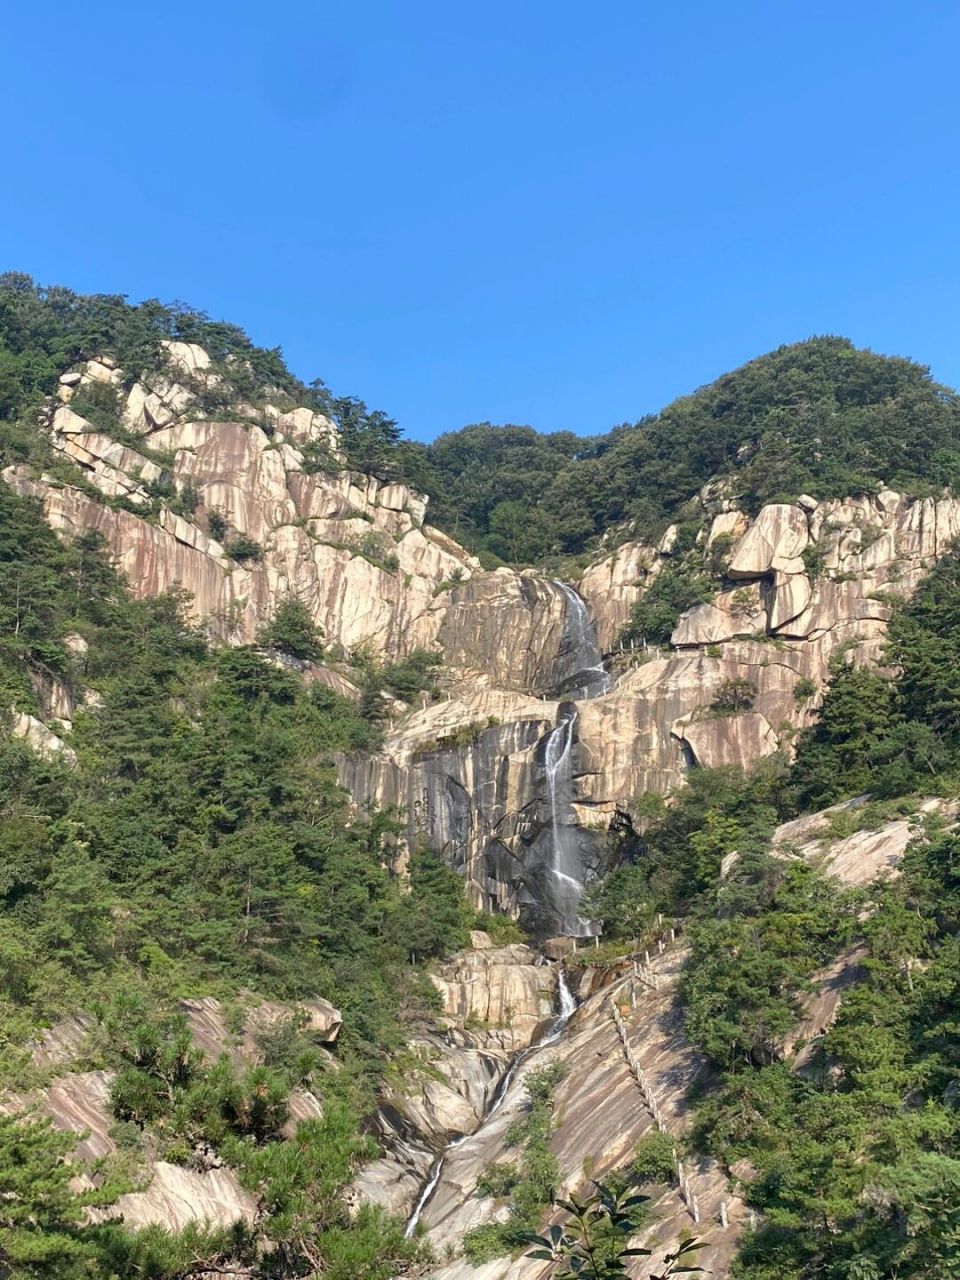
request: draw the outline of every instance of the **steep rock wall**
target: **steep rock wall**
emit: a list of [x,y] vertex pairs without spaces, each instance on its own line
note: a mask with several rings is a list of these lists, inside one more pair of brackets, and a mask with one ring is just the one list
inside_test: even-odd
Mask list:
[[[726,584],[710,604],[696,606],[680,618],[668,647],[612,654],[614,680],[608,693],[579,702],[572,788],[576,821],[585,828],[606,826],[641,793],[674,791],[692,766],[751,765],[779,748],[789,750],[796,733],[812,720],[833,659],[842,654],[857,662],[880,663],[893,600],[906,596],[960,535],[960,501],[954,498],[911,500],[886,489],[875,497],[766,506],[752,522],[738,512],[722,512],[703,533],[707,543],[740,532],[729,552]],[[466,869],[479,901],[515,909],[524,895],[505,887],[523,857],[545,798],[534,733],[544,735],[557,720],[560,704],[507,695],[467,694],[396,723],[379,756],[341,775],[355,795],[388,796],[417,815],[409,830]],[[669,536],[655,549],[627,543],[586,572],[578,585],[611,649],[611,637],[673,554]],[[418,743],[445,735],[452,740],[491,708],[501,722],[496,733],[480,733],[478,743],[418,754]],[[731,682],[745,682],[749,705],[732,714],[713,705]],[[510,850],[509,862],[490,857],[491,841]],[[492,869],[495,886],[483,887]]]
[[[545,757],[545,738],[556,722],[560,705],[498,690],[480,691],[428,707],[406,718],[387,738],[382,752],[342,757],[338,763],[340,780],[352,795],[378,807],[398,809],[406,818],[407,846],[427,845],[464,874],[470,896],[478,908],[524,915],[531,925],[545,932],[556,931],[560,911],[549,875],[551,842],[554,834]],[[602,842],[583,831],[579,834],[582,870],[599,872],[604,851]],[[574,741],[574,772],[581,747]],[[574,814],[563,817],[573,827]]]
[[[107,357],[87,362],[61,378],[60,403],[48,407],[43,421],[60,464],[56,474],[38,474],[26,466],[9,467],[2,478],[19,492],[40,499],[50,526],[66,537],[97,531],[137,595],[147,596],[178,587],[190,594],[192,611],[218,641],[251,643],[283,597],[292,595],[307,606],[335,654],[365,646],[392,660],[418,647],[440,648],[450,674],[517,690],[545,687],[563,675],[565,598],[550,581],[506,570],[484,575],[478,561],[450,538],[425,523],[426,499],[406,487],[345,470],[334,425],[309,409],[235,403],[204,417],[205,398],[224,389],[205,350],[192,344],[169,343],[167,371],[125,388],[123,373]],[[107,384],[117,396],[120,441],[73,410],[77,392],[92,384]],[[256,544],[255,555],[231,553],[243,541]]]

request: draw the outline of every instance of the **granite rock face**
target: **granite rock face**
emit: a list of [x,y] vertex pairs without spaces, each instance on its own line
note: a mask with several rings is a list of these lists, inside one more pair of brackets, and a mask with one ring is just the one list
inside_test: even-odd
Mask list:
[[[117,1153],[110,1096],[114,1077],[112,1070],[77,1070],[89,1052],[88,1038],[95,1027],[93,1018],[80,1012],[41,1032],[30,1049],[33,1068],[54,1074],[49,1083],[28,1094],[0,1094],[0,1115],[38,1114],[48,1119],[55,1129],[78,1137],[69,1159],[76,1167],[76,1184],[88,1191],[98,1186],[88,1170],[90,1163]],[[175,1231],[197,1224],[225,1230],[240,1222],[252,1227],[261,1209],[257,1197],[244,1190],[235,1171],[199,1151],[190,1166],[169,1163],[145,1150],[138,1189],[121,1195],[113,1204],[86,1211],[91,1222],[121,1220],[132,1229],[159,1225]],[[259,1036],[292,1017],[319,1046],[333,1044],[343,1022],[339,1011],[320,997],[290,1005],[250,999],[243,1007],[243,1029],[229,1030],[226,1009],[212,996],[179,1001],[192,1041],[210,1063],[226,1054],[240,1070],[264,1062]],[[320,1101],[301,1087],[290,1096],[290,1119],[284,1133],[291,1133],[299,1122],[322,1114]]]
[[[726,580],[713,599],[680,617],[667,647],[621,652],[616,639],[637,603],[678,553],[678,528],[671,526],[655,547],[627,541],[587,568],[575,591],[534,572],[482,571],[477,559],[426,522],[426,499],[407,488],[346,470],[333,424],[305,406],[233,403],[210,417],[203,405],[224,402],[223,379],[202,347],[171,342],[164,370],[132,384],[107,356],[66,371],[45,420],[52,446],[76,472],[76,484],[17,465],[4,474],[8,484],[41,500],[50,524],[66,537],[93,529],[101,535],[138,596],[182,587],[215,640],[252,642],[282,599],[294,595],[323,629],[332,663],[310,676],[357,696],[335,660],[360,646],[393,660],[423,646],[441,654],[446,702],[394,708],[382,752],[341,760],[339,776],[358,803],[398,807],[406,817],[406,844],[426,843],[463,872],[476,905],[523,915],[546,932],[561,927],[562,905],[556,902],[558,836],[579,881],[604,869],[603,832],[644,792],[670,793],[693,766],[750,765],[789,744],[814,713],[834,655],[842,649],[857,661],[880,662],[892,597],[907,594],[960,533],[960,502],[952,498],[910,500],[888,489],[868,498],[769,504],[751,520],[727,496],[718,506],[706,485],[701,544],[725,564]],[[69,754],[70,702],[49,690],[39,718],[18,707],[17,731],[40,750]],[[118,398],[123,441],[82,418],[78,393],[90,384],[110,385]],[[565,719],[571,719],[565,801],[558,809],[547,753]],[[734,683],[749,693],[736,713],[723,704],[723,691]],[[596,649],[589,693],[577,678],[590,644]],[[613,680],[597,670],[601,649]]]
[[[908,595],[960,532],[960,503],[954,498],[909,500],[886,489],[874,497],[766,506],[752,523],[741,512],[722,512],[705,531],[707,543],[728,543],[728,583],[710,604],[696,606],[680,618],[668,648],[619,653],[611,639],[672,555],[669,537],[656,548],[627,543],[586,571],[578,585],[596,620],[614,677],[608,692],[578,702],[572,768],[572,819],[581,833],[582,867],[587,878],[603,868],[602,841],[589,842],[590,831],[601,833],[643,792],[669,793],[681,785],[688,768],[733,765],[748,768],[773,751],[790,750],[793,739],[815,713],[834,656],[842,651],[855,662],[880,663],[893,598]],[[406,811],[408,842],[423,841],[465,872],[474,902],[486,908],[525,913],[534,922],[545,892],[541,873],[548,860],[549,809],[543,745],[562,714],[562,700],[538,701],[530,695],[549,687],[557,664],[539,659],[523,691],[516,689],[516,667],[456,684],[451,700],[410,713],[394,723],[379,754],[340,762],[341,779],[352,794]],[[722,697],[731,684],[747,690],[747,705],[732,713]],[[514,635],[513,608],[523,589],[511,581],[504,606]],[[481,579],[466,588],[484,594],[494,615],[499,605]],[[497,634],[495,616],[489,616],[489,636]],[[545,599],[546,585],[537,583],[537,599]]]
[[[561,1041],[533,1052],[519,1065],[496,1113],[446,1155],[436,1187],[421,1220],[439,1258],[453,1253],[429,1273],[434,1280],[545,1280],[552,1268],[532,1258],[502,1257],[476,1268],[462,1254],[462,1237],[472,1229],[502,1218],[506,1202],[479,1194],[478,1180],[493,1166],[515,1158],[507,1133],[526,1108],[525,1079],[530,1072],[557,1059],[567,1070],[551,1096],[554,1127],[548,1143],[559,1167],[558,1194],[582,1192],[588,1176],[601,1178],[628,1163],[640,1139],[654,1130],[654,1118],[630,1070],[614,1020],[614,1008],[620,1011],[626,1040],[656,1098],[664,1129],[680,1141],[691,1123],[690,1088],[707,1065],[686,1037],[677,983],[687,956],[682,941],[651,961],[660,986],[655,990],[635,979],[629,962],[609,971],[581,969],[582,1001]],[[651,1249],[652,1257],[630,1261],[627,1274],[638,1280],[659,1272],[666,1254],[692,1233],[704,1245],[695,1262],[717,1278],[727,1276],[750,1215],[735,1186],[714,1161],[703,1157],[685,1160],[687,1175],[698,1200],[701,1221],[696,1225],[675,1187],[654,1186],[650,1217],[633,1242]],[[837,810],[828,810],[779,827],[773,842],[785,855],[814,861],[845,884],[863,883],[878,874],[896,875],[906,844],[907,820],[897,819],[841,839],[831,834],[830,817]],[[794,1071],[803,1071],[819,1036],[834,1018],[846,991],[862,977],[860,952],[853,950],[816,977],[799,1020],[782,1047],[783,1059]],[[938,811],[953,818],[955,807],[933,800],[920,805],[920,812]],[[726,1224],[721,1220],[720,1203],[725,1204]]]
[[[426,499],[403,486],[345,470],[334,424],[309,408],[235,403],[211,416],[202,407],[224,384],[205,351],[195,344],[167,343],[167,369],[125,387],[124,373],[107,357],[87,362],[61,376],[58,399],[46,412],[45,426],[56,454],[76,469],[76,483],[20,467],[9,468],[3,478],[19,492],[39,498],[52,528],[69,538],[89,530],[99,532],[135,594],[144,596],[179,587],[190,595],[192,612],[218,641],[249,644],[283,598],[292,595],[308,607],[334,654],[365,646],[390,659],[420,647],[442,649],[446,668],[467,678],[515,690],[544,687],[562,671],[566,600],[554,583],[508,570],[484,575],[477,560],[447,536],[425,523]],[[118,396],[118,436],[137,435],[137,448],[112,437],[70,407],[78,392],[91,383],[108,383]]]

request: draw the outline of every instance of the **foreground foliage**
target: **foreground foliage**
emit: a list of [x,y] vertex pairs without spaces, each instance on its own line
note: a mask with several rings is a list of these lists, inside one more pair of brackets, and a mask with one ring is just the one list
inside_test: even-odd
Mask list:
[[[596,1192],[587,1198],[557,1199],[555,1203],[570,1216],[564,1224],[551,1227],[546,1234],[526,1233],[523,1238],[532,1247],[527,1254],[530,1258],[558,1263],[560,1267],[552,1273],[561,1280],[616,1280],[627,1275],[628,1260],[637,1257],[650,1257],[653,1251],[640,1247],[630,1247],[629,1238],[637,1232],[639,1212],[649,1199],[629,1189],[619,1194],[608,1184],[595,1182]],[[703,1268],[684,1265],[700,1246],[692,1239],[664,1258],[664,1269],[651,1276],[651,1280],[664,1280],[671,1276],[701,1272]]]

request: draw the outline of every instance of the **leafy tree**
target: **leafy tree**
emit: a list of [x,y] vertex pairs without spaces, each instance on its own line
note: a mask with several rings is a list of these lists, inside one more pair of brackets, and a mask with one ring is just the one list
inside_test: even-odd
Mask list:
[[287,596],[279,602],[270,621],[262,628],[259,638],[261,644],[299,660],[317,662],[322,658],[322,634],[306,605],[292,596]]
[[751,681],[741,677],[733,677],[722,680],[716,689],[711,709],[721,715],[735,715],[752,707],[757,695],[757,688]]

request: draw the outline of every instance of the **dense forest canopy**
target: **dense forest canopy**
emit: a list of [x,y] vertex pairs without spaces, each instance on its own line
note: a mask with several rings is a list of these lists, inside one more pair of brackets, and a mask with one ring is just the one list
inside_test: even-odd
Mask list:
[[929,492],[960,482],[960,402],[956,393],[933,382],[925,366],[859,349],[843,338],[822,337],[778,348],[649,417],[588,439],[565,433],[542,435],[526,427],[473,426],[444,435],[424,449],[427,488],[435,495],[434,518],[470,545],[512,561],[532,561],[555,553],[578,554],[594,546],[601,535],[626,523],[639,539],[655,539],[669,521],[681,519],[705,483],[720,476],[745,510],[755,511],[766,502],[793,499],[806,491],[821,499],[874,491],[882,483],[911,492]]

